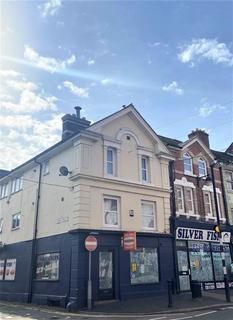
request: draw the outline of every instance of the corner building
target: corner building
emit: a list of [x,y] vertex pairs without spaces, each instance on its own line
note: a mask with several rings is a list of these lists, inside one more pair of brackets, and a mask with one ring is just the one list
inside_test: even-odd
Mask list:
[[[85,238],[91,234],[97,238],[98,244],[97,249],[92,254],[92,264],[91,273],[93,285],[93,300],[122,299],[162,293],[167,290],[167,280],[174,278],[173,249],[173,241],[170,232],[170,212],[169,161],[174,159],[167,147],[133,106],[129,105],[117,112],[91,125],[86,119],[80,117],[80,108],[76,108],[77,114],[63,116],[63,140],[10,172],[6,172],[0,181],[1,189],[0,275],[0,299],[28,301],[36,303],[69,306],[75,310],[87,306],[88,252],[84,246]],[[136,231],[137,249],[131,252],[122,250],[122,238],[125,231]],[[62,165],[68,169],[67,176],[59,175],[59,169]]]

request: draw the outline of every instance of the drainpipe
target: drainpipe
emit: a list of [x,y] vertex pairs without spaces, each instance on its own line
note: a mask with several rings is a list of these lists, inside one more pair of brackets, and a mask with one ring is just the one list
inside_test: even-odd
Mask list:
[[220,171],[220,176],[222,188],[222,192],[224,207],[225,215],[227,224],[229,225],[230,223],[229,218],[229,214],[227,204],[226,192],[224,183],[223,174],[222,166],[221,165],[219,169]]
[[37,253],[36,243],[38,227],[39,206],[40,202],[41,179],[42,175],[42,163],[38,161],[35,158],[35,163],[39,165],[39,175],[37,193],[36,200],[36,204],[35,217],[33,234],[32,245],[31,255],[30,268],[29,288],[28,299],[28,303],[30,303],[32,302],[33,290],[33,285],[34,277],[36,269],[36,251]]
[[170,202],[171,208],[170,227],[170,231],[173,237],[173,254],[174,268],[175,282],[176,288],[176,292],[178,292],[179,281],[178,280],[178,271],[177,273],[178,267],[176,249],[176,210],[175,193],[174,182],[175,178],[174,171],[174,161],[169,161],[169,179],[171,190]]

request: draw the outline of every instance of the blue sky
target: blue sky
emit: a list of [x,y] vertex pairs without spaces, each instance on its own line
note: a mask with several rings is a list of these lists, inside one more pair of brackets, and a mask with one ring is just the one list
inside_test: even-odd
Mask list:
[[205,129],[210,135],[211,148],[223,151],[233,140],[233,97],[232,93],[233,43],[233,1],[73,1],[51,0],[48,1],[2,1],[0,5],[1,9],[0,114],[0,168],[11,169],[58,141],[61,135],[61,116],[65,113],[73,113],[73,106],[78,105],[83,108],[83,115],[92,121],[96,121],[118,110],[123,106],[132,102],[158,134],[185,140],[192,129],[199,128]]

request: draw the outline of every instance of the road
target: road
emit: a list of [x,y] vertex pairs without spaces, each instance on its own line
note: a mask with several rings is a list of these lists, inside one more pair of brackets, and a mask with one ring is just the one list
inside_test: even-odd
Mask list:
[[135,316],[137,315],[125,316],[121,315],[117,316],[96,315],[80,314],[75,315],[60,311],[55,311],[52,309],[43,308],[39,307],[29,307],[22,305],[10,305],[0,304],[0,319],[3,320],[63,320],[88,320],[92,319],[115,320],[156,320],[187,320],[191,319],[195,320],[233,320],[233,307],[228,307],[217,310],[206,310],[193,312],[189,313],[169,314],[165,314],[150,316]]

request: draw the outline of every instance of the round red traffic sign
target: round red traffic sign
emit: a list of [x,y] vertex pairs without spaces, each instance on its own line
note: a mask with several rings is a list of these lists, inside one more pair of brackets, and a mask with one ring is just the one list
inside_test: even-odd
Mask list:
[[96,250],[97,246],[97,239],[93,236],[88,236],[85,240],[85,247],[88,251],[92,251]]

